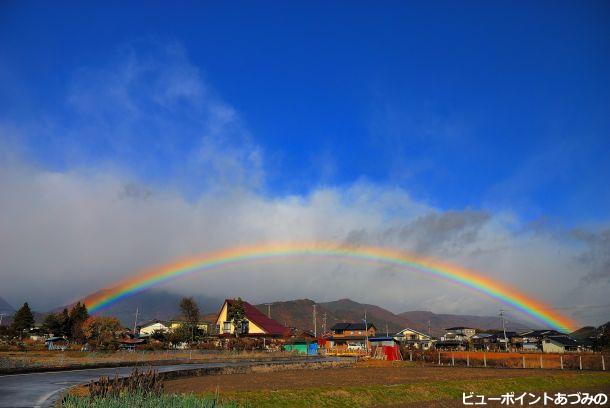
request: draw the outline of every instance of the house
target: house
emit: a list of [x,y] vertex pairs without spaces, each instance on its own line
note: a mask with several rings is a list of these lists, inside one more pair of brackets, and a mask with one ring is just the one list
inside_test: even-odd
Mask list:
[[441,341],[453,340],[462,341],[469,341],[471,337],[476,334],[476,329],[467,327],[453,327],[445,329],[445,334],[441,337]]
[[[254,306],[246,301],[242,301],[244,309],[244,322],[237,328],[241,336],[260,337],[290,337],[290,329],[267,316]],[[216,327],[220,335],[234,335],[236,327],[228,318],[228,309],[233,306],[236,300],[226,298],[216,320]]]
[[405,328],[400,331],[393,336],[397,341],[412,348],[418,349],[427,350],[432,347],[433,343],[432,337],[416,330],[409,328]]
[[513,344],[518,348],[520,348],[524,351],[540,351],[542,348],[542,339],[545,337],[567,337],[567,335],[563,333],[557,331],[553,329],[544,329],[540,330],[531,330],[527,331],[515,336],[512,340]]
[[582,350],[582,346],[580,342],[571,338],[567,336],[551,336],[542,338],[542,349],[544,353],[556,353],[579,352]]
[[[185,321],[178,319],[169,322],[168,325],[169,331],[174,331],[179,328],[186,323],[185,322]],[[210,332],[210,323],[203,321],[199,321],[197,325],[198,329],[202,331],[204,333],[209,334]]]
[[492,348],[492,344],[494,340],[495,335],[491,333],[477,333],[471,337],[471,339],[474,350],[489,350]]
[[167,324],[157,320],[139,326],[139,337],[150,337],[156,332],[165,333],[169,333],[170,329]]
[[368,349],[367,338],[375,337],[376,333],[376,327],[371,323],[358,323],[337,323],[331,327],[332,334],[326,338],[326,343],[327,347],[342,350],[349,350],[351,351]]

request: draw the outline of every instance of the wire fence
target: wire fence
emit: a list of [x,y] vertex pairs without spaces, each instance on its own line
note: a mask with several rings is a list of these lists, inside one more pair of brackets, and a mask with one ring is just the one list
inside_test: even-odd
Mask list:
[[547,353],[482,352],[454,351],[432,351],[420,352],[407,350],[403,352],[403,359],[418,362],[440,366],[474,367],[538,369],[579,370],[605,371],[610,369],[610,354],[596,353],[567,353],[563,354]]

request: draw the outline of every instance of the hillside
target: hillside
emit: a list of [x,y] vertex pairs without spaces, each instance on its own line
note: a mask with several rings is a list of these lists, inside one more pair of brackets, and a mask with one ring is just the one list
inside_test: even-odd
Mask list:
[[[411,311],[397,314],[376,305],[364,304],[348,299],[342,299],[335,301],[317,303],[317,330],[322,333],[324,317],[326,315],[327,330],[336,322],[361,322],[364,318],[365,309],[367,314],[367,321],[373,323],[381,334],[387,330],[391,333],[396,332],[405,327],[410,327],[427,333],[429,322],[432,335],[438,336],[442,334],[445,328],[453,326],[466,326],[483,329],[501,329],[501,322],[497,316],[486,316],[437,314],[427,311]],[[275,302],[270,305],[271,317],[283,324],[306,330],[313,330],[313,301],[308,299],[300,299],[292,301]],[[516,331],[528,329],[526,325],[510,322],[506,329]],[[265,304],[258,304],[257,308],[267,315],[269,307]]]
[[0,313],[4,314],[5,316],[9,316],[13,314],[15,311],[14,307],[10,305],[7,301],[0,297]]
[[[180,314],[179,303],[184,296],[179,294],[166,291],[158,291],[150,290],[121,300],[101,312],[101,315],[115,316],[127,327],[131,327],[134,323],[136,308],[138,311],[138,322],[142,323],[154,320],[169,320],[175,318]],[[223,300],[202,296],[194,296],[202,314],[216,313],[218,308],[222,305]],[[60,311],[65,307],[70,308],[71,304],[54,309],[55,312]]]

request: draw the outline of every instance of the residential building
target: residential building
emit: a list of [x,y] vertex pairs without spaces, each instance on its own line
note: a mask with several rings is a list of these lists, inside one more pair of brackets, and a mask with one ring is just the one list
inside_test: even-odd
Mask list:
[[441,337],[441,341],[453,340],[462,341],[469,341],[471,337],[476,334],[476,329],[467,327],[453,327],[445,329],[445,334]]
[[338,349],[343,349],[351,351],[363,350],[369,348],[370,344],[367,344],[367,338],[375,337],[376,333],[376,327],[371,323],[363,324],[365,323],[337,323],[331,327],[332,334],[326,338],[327,342],[326,343],[327,347]]
[[540,330],[531,330],[521,333],[513,338],[512,341],[515,347],[522,349],[524,351],[538,351],[542,350],[542,339],[545,337],[569,337],[565,334],[557,331],[553,329],[544,329]]
[[[237,329],[242,336],[262,337],[290,337],[290,329],[267,316],[254,306],[246,301],[242,301],[245,313],[244,320]],[[235,332],[234,324],[228,318],[228,309],[233,306],[236,300],[232,299],[226,299],[218,314],[216,321],[217,330],[220,335],[233,335]]]
[[578,352],[582,351],[582,346],[580,342],[571,338],[567,336],[552,336],[548,337],[544,337],[542,340],[542,351],[545,353],[557,353]]
[[431,336],[410,328],[405,328],[400,331],[392,337],[404,345],[417,349],[427,350],[433,346],[433,340]]
[[165,333],[169,333],[170,329],[167,324],[157,320],[139,326],[139,337],[150,337],[156,332]]

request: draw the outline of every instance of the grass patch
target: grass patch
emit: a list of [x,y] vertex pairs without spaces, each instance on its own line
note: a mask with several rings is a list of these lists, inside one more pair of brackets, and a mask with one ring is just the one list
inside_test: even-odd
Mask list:
[[217,397],[197,397],[193,395],[155,395],[139,393],[124,393],[119,396],[113,397],[94,398],[71,395],[66,396],[61,406],[65,408],[160,408],[223,408],[236,407],[236,403],[220,403]]
[[[231,392],[222,394],[222,401],[235,404],[241,407],[283,407],[306,406],[327,407],[382,406],[427,401],[461,399],[463,392],[472,392],[489,396],[498,396],[507,392],[518,393],[536,391],[576,390],[595,387],[610,387],[610,375],[598,373],[583,373],[569,376],[539,376],[495,379],[469,380],[447,380],[422,383],[390,385],[373,385],[369,386],[270,390]],[[201,394],[205,398],[209,398],[211,394]]]

